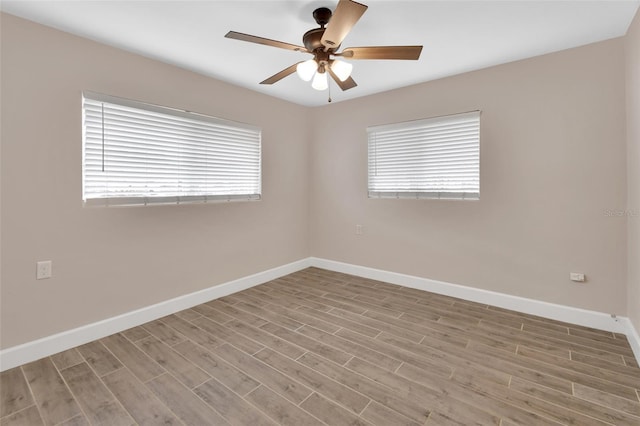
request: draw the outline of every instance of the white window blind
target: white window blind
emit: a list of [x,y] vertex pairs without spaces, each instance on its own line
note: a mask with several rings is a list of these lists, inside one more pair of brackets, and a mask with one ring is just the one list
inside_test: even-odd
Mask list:
[[369,197],[479,199],[479,155],[480,111],[466,113],[367,128],[368,136],[368,183]]
[[261,132],[259,128],[202,115],[108,96],[84,92],[83,97],[83,200],[90,204],[109,205],[196,202],[205,202],[210,200],[261,199]]

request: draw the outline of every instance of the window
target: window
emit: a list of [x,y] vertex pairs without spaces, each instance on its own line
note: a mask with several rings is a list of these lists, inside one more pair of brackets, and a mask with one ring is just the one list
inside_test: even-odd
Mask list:
[[261,133],[259,128],[193,113],[85,92],[83,96],[83,199],[87,204],[110,205],[194,202],[204,202],[212,200],[261,199]]
[[472,112],[368,128],[368,183],[369,197],[416,198],[479,199],[479,141],[480,111]]

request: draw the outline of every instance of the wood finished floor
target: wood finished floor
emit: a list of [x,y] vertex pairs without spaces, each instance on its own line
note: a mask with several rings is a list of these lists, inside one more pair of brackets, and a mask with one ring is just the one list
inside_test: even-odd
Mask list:
[[0,378],[0,425],[130,425],[134,424],[249,425],[460,425],[640,425],[640,370],[624,335],[591,329],[398,286],[314,268],[310,268],[251,289],[201,305],[55,355],[3,372]]

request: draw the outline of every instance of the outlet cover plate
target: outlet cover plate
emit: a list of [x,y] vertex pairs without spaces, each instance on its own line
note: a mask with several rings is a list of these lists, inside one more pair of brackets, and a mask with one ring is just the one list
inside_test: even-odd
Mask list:
[[576,273],[572,272],[571,274],[570,272],[570,280],[577,282],[584,282],[585,280],[585,275],[582,273]]

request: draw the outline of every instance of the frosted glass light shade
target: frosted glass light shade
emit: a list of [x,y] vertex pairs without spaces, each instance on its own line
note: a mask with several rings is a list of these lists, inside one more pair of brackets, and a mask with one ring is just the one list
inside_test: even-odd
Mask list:
[[317,72],[313,78],[312,87],[313,88],[320,91],[325,90],[328,88],[327,72],[323,73]]
[[296,70],[299,77],[304,81],[310,81],[314,75],[318,67],[318,65],[314,59],[310,59],[297,65]]
[[334,60],[331,65],[331,69],[335,75],[339,78],[340,81],[345,81],[350,75],[352,71],[353,65],[349,63],[339,60]]

